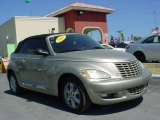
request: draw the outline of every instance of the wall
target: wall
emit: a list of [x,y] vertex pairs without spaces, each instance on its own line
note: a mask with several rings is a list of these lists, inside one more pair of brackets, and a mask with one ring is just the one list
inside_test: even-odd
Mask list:
[[102,33],[102,41],[100,41],[104,44],[108,43],[108,38],[107,33],[108,35],[107,24],[106,15],[105,13],[93,12],[88,11],[84,11],[82,15],[77,15],[76,13],[75,18],[75,27],[76,25],[75,30],[76,32],[80,32],[84,31],[84,28],[98,28],[98,31],[99,29]]
[[7,56],[8,56],[7,53],[7,44],[16,44],[16,40],[15,25],[15,19],[13,18],[11,19],[5,23],[0,26],[0,55],[4,57]]
[[65,22],[63,17],[59,17],[61,18],[58,18],[58,23],[59,31],[57,32],[65,32]]
[[60,23],[58,23],[63,21],[62,17],[61,19],[57,18],[43,17],[28,17],[26,18],[16,18],[16,29],[17,43],[18,43],[25,38],[31,36],[41,34],[47,34],[52,32],[52,28],[55,28],[54,32],[56,33],[59,32],[64,32],[64,28],[63,23],[59,26]]
[[73,28],[71,29],[75,30],[75,22],[74,24],[75,18],[75,11],[73,10],[71,11],[69,11],[64,14],[65,22],[65,30],[69,29],[67,28]]
[[72,28],[75,32],[80,33],[82,33],[85,27],[86,28],[92,28],[90,27],[95,28],[99,28],[102,33],[102,43],[107,43],[108,41],[108,33],[107,24],[106,13],[95,12],[87,11],[83,11],[83,14],[79,14],[80,11],[74,10],[70,10],[72,11],[67,12],[64,14],[65,22],[65,29]]
[[84,27],[90,26],[97,27],[101,28],[104,33],[105,33],[109,32],[107,30],[106,18],[106,14],[104,13],[93,12],[87,11],[83,11],[83,13],[84,14],[80,15],[75,14],[75,24],[76,28],[75,30],[79,32],[83,30]]
[[0,55],[3,56],[8,56],[7,53],[7,43],[14,44],[15,44],[16,47],[18,43],[27,37],[40,34],[47,34],[52,32],[52,28],[55,28],[54,33],[63,32],[65,31],[64,23],[64,19],[62,18],[44,17],[13,17],[13,18],[2,25],[0,27]]

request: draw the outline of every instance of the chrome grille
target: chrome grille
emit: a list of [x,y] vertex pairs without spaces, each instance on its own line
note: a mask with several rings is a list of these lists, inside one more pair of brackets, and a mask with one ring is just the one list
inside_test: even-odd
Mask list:
[[117,63],[115,64],[119,71],[122,76],[122,77],[127,78],[135,77],[141,75],[142,73],[142,69],[140,63],[136,60],[132,60],[134,61],[127,62]]

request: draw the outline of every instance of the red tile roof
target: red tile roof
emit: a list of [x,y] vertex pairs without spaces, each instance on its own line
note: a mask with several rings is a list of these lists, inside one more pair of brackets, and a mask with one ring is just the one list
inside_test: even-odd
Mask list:
[[112,14],[110,13],[114,12],[114,9],[104,7],[100,6],[92,5],[81,3],[77,3],[79,2],[71,4],[68,6],[63,8],[48,15],[46,16],[51,17],[52,17],[60,15],[71,10],[82,10],[91,11],[100,12],[108,14]]

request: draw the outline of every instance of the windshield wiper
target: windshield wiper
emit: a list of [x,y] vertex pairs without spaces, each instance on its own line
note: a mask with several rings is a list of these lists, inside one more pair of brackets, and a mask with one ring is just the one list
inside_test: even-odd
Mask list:
[[94,48],[89,48],[92,49],[105,49],[101,47],[92,47]]
[[80,51],[82,50],[76,49],[69,49],[71,50],[65,50],[60,52],[62,53],[67,52]]

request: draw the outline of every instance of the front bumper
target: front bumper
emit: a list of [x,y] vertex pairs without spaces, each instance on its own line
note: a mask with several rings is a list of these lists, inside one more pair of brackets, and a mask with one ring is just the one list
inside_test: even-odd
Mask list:
[[151,72],[147,70],[145,70],[142,75],[134,78],[126,79],[118,79],[106,80],[95,82],[91,82],[91,80],[87,80],[86,78],[87,84],[85,84],[85,87],[87,91],[91,101],[96,104],[103,105],[112,104],[121,102],[130,100],[135,99],[142,96],[147,90],[148,82],[150,81],[151,77]]

